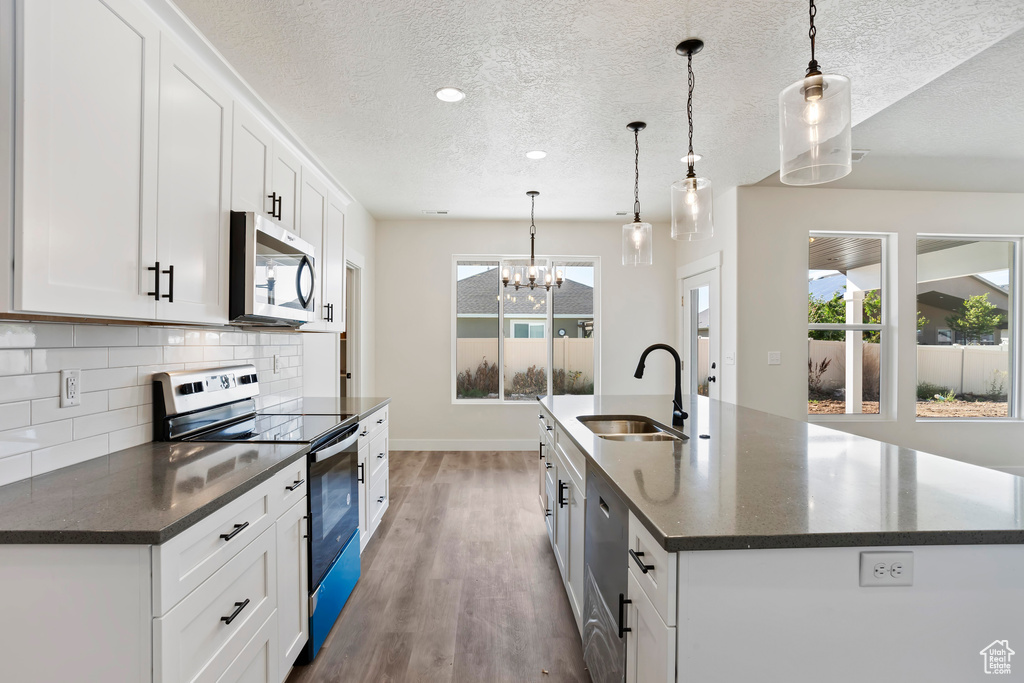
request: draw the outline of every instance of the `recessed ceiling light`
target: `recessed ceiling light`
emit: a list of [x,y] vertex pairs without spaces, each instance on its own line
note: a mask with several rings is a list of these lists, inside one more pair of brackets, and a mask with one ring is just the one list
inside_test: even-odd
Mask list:
[[547,152],[540,150],[534,150],[526,153],[527,158],[532,159],[541,159],[547,157]]
[[[703,158],[701,154],[695,153],[693,156],[693,161],[696,162],[700,161]],[[688,159],[689,155],[686,155],[679,160],[683,163],[688,163]]]
[[457,88],[451,87],[444,87],[437,90],[435,94],[441,101],[453,103],[463,100],[466,96],[464,92]]

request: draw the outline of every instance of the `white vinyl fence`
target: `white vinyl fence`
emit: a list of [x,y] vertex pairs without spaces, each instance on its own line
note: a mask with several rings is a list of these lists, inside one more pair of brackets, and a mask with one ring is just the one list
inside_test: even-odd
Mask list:
[[[558,338],[553,341],[553,366],[556,370],[563,369],[569,372],[576,371],[583,372],[577,383],[594,383],[594,339]],[[547,366],[547,339],[505,339],[504,344],[504,361],[507,377],[511,378],[515,373],[524,372],[532,365],[542,369]],[[458,366],[456,372],[475,371],[485,358],[491,363],[497,363],[498,339],[459,338],[457,342],[456,355]]]
[[[936,346],[918,345],[917,383],[929,383],[955,392],[981,395],[1007,393],[1009,386],[1008,371],[1009,367],[1008,346],[998,346],[962,345]],[[815,367],[826,358],[831,359],[831,363],[822,378],[822,388],[837,389],[843,387],[845,382],[846,345],[844,341],[822,341],[808,339],[809,357]],[[864,376],[879,372],[880,350],[878,344],[864,343]]]

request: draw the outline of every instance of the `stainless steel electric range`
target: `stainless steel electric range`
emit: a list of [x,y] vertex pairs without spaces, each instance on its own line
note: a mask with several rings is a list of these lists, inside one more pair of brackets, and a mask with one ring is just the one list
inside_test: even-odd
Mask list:
[[260,388],[256,368],[249,364],[198,370],[158,373],[154,378],[154,432],[156,440],[203,442],[271,442],[309,445],[308,457],[310,633],[309,641],[300,662],[314,659],[360,576],[358,513],[358,416],[343,413],[317,414],[285,413],[279,407],[260,411],[255,407]]

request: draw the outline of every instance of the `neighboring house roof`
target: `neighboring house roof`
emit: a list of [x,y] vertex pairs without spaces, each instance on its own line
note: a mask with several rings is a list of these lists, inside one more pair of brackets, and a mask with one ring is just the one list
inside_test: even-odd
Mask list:
[[[500,284],[496,268],[457,281],[457,315],[498,315],[498,291]],[[593,288],[589,286],[566,278],[561,287],[553,290],[554,312],[557,317],[586,317],[593,316]],[[521,287],[517,292],[510,287],[506,291],[510,294],[505,303],[505,313],[506,317],[544,313],[546,299],[542,287],[532,291],[527,287]]]
[[811,280],[809,280],[809,294],[816,299],[831,300],[837,293],[842,294],[845,290],[847,283],[847,276],[838,272],[837,274],[827,276]]

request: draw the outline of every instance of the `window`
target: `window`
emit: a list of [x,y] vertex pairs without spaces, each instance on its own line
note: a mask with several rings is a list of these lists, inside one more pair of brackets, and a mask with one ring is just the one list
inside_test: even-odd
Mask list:
[[1008,417],[1013,414],[1011,371],[1015,361],[1013,352],[1014,302],[1017,296],[1013,277],[1017,244],[1015,240],[920,236],[917,240],[917,326],[920,342],[917,348],[917,417],[922,418],[989,418]]
[[551,290],[503,287],[499,278],[502,267],[521,265],[521,259],[501,257],[456,257],[454,266],[455,282],[453,401],[470,401],[518,402],[535,400],[537,395],[556,394],[593,394],[596,381],[596,357],[597,329],[595,312],[597,260],[572,258],[553,261],[565,277],[562,286]]
[[820,233],[809,233],[808,298],[808,413],[818,415],[883,415],[886,373],[884,362],[888,343],[885,257],[886,237],[879,235]]

